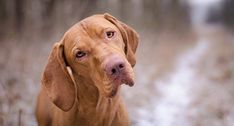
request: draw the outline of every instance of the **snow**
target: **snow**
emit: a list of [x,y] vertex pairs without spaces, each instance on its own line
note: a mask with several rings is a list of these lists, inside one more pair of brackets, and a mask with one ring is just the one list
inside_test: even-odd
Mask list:
[[206,51],[209,46],[209,43],[204,40],[199,41],[196,46],[183,55],[179,57],[175,67],[177,69],[170,75],[169,76],[169,81],[163,81],[163,80],[159,82],[156,81],[157,86],[160,90],[161,93],[162,91],[162,96],[158,102],[159,103],[156,107],[155,112],[155,116],[160,119],[158,119],[158,125],[161,126],[182,125],[188,125],[187,119],[181,115],[186,112],[186,107],[188,107],[190,100],[191,86],[191,82],[197,81],[196,78],[196,68],[191,66],[198,64],[202,56]]
[[181,125],[179,126],[187,125],[189,124],[188,120],[185,115],[186,111],[186,107],[188,107],[190,100],[191,86],[191,82],[196,81],[197,81],[195,76],[196,74],[196,68],[190,66],[195,65],[200,62],[200,60],[202,56],[206,51],[209,47],[209,43],[205,40],[200,40],[194,47],[181,55],[180,55],[176,61],[175,66],[175,71],[168,75],[163,79],[155,81],[155,88],[157,88],[161,94],[159,99],[154,99],[152,103],[153,109],[139,108],[138,113],[142,119],[137,122],[137,126],[164,126]]

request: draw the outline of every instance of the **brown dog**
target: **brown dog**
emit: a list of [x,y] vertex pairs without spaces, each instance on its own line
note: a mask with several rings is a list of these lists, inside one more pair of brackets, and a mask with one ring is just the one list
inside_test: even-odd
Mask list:
[[94,15],[83,20],[76,24],[67,31],[61,41],[55,44],[49,58],[42,77],[42,87],[38,99],[36,114],[39,126],[121,126],[126,126],[130,125],[129,118],[119,94],[120,85],[124,83],[132,87],[134,83],[134,76],[132,67],[135,65],[135,54],[138,43],[138,34],[131,28],[107,13],[103,15]]

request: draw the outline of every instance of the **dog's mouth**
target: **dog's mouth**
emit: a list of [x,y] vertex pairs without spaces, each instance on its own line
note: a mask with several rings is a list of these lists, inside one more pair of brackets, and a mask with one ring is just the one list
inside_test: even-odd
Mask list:
[[122,75],[118,77],[112,79],[112,89],[110,93],[109,94],[110,99],[111,98],[115,96],[117,93],[119,89],[120,85],[125,84],[131,87],[134,85],[134,81],[133,78],[130,77],[125,75]]

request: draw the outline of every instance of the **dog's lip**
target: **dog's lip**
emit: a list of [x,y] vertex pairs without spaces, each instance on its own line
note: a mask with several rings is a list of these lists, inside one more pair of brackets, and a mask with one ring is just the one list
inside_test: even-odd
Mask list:
[[123,84],[125,84],[131,87],[135,84],[134,83],[133,79],[125,75],[121,76],[120,76],[113,78],[112,79],[113,88],[108,96],[108,97],[112,98],[116,95],[118,91],[120,86]]
[[118,85],[125,84],[131,87],[134,85],[134,82],[132,78],[125,76],[119,76],[121,77],[117,77],[113,79],[113,82],[114,84],[120,86]]
[[122,79],[121,82],[123,84],[125,84],[131,87],[134,85],[134,81],[130,78],[126,78],[128,79]]

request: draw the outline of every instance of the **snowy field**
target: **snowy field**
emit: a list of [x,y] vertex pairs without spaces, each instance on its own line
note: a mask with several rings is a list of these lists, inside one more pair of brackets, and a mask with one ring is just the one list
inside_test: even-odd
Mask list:
[[[199,125],[204,126],[210,125],[215,126],[230,126],[234,125],[234,121],[232,120],[234,117],[234,108],[233,106],[234,102],[232,99],[234,90],[233,85],[234,80],[233,76],[234,64],[234,42],[232,37],[228,35],[220,38],[215,35],[221,33],[210,33],[210,37],[200,38],[193,42],[189,42],[190,44],[182,49],[179,48],[180,51],[174,54],[171,58],[172,65],[171,69],[158,77],[158,74],[152,75],[154,71],[157,71],[161,65],[156,62],[150,61],[148,65],[151,68],[144,67],[147,69],[141,68],[145,65],[137,66],[140,68],[136,68],[137,78],[138,82],[134,90],[128,89],[128,94],[133,96],[128,96],[126,102],[134,100],[138,103],[128,107],[132,112],[132,118],[136,126],[195,126]],[[157,57],[163,59],[165,57]],[[184,44],[188,44],[185,41]],[[155,78],[151,76],[156,76]]]

